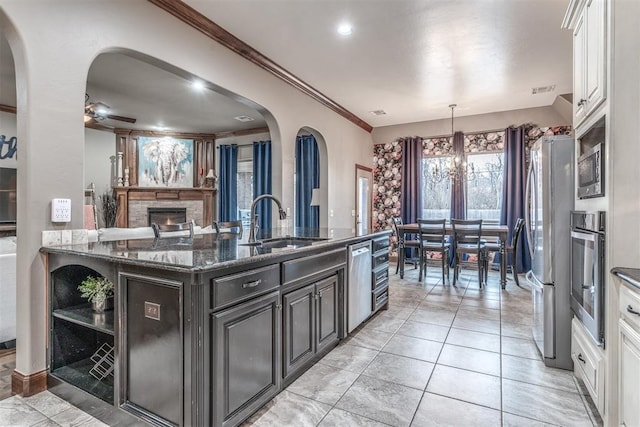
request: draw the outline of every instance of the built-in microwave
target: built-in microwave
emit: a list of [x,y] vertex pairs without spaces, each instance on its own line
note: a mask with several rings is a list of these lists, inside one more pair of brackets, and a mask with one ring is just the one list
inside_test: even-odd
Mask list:
[[604,196],[604,165],[603,152],[604,145],[602,142],[597,144],[581,155],[578,159],[577,176],[578,174],[578,198],[583,199],[595,197],[600,197]]

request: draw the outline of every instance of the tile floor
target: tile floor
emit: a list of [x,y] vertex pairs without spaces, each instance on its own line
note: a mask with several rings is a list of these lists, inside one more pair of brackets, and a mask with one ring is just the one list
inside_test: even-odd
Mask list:
[[8,350],[6,349],[0,349],[0,400],[7,398],[11,396],[11,377],[12,373],[15,368],[15,349]]
[[[577,386],[570,372],[544,367],[530,336],[531,300],[527,287],[519,288],[511,281],[505,290],[500,290],[497,274],[491,273],[487,288],[478,290],[475,271],[464,273],[457,287],[442,285],[438,268],[430,268],[426,279],[422,284],[417,282],[417,270],[408,269],[404,281],[391,273],[389,310],[379,313],[247,421],[245,426],[443,426],[588,426],[601,425],[601,420],[592,410],[587,397]],[[104,426],[104,424],[47,391],[28,398],[13,396],[0,402],[0,426]]]

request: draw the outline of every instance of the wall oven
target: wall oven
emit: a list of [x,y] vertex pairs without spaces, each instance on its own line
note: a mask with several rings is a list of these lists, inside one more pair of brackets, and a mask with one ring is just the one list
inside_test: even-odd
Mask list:
[[604,346],[605,339],[604,334],[604,258],[605,236],[605,212],[594,212],[572,211],[571,216],[571,308],[573,312],[593,338],[598,345]]

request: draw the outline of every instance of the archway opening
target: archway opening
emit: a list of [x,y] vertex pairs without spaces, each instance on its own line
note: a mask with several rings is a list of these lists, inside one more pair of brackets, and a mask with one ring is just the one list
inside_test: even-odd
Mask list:
[[327,151],[326,142],[321,133],[310,127],[302,127],[296,136],[295,153],[295,219],[294,223],[296,227],[309,228],[314,229],[328,227],[328,195],[327,191],[328,183]]

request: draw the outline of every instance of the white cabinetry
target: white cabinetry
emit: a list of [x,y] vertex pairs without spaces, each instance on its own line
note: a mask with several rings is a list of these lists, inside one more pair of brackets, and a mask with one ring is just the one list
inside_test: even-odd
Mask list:
[[619,376],[618,399],[619,411],[619,424],[623,426],[636,426],[640,421],[640,295],[623,286],[620,291],[619,306],[620,310],[619,329],[619,358],[618,362]]
[[579,321],[573,317],[572,324],[571,356],[574,364],[574,375],[582,380],[593,400],[600,414],[604,413],[605,398],[604,381],[605,368],[604,361],[604,355],[602,349],[598,347]]
[[573,30],[574,42],[574,61],[573,65],[574,79],[573,99],[574,107],[574,123],[576,127],[598,107],[606,98],[606,10],[607,0],[585,0],[572,2],[566,15],[564,25]]

